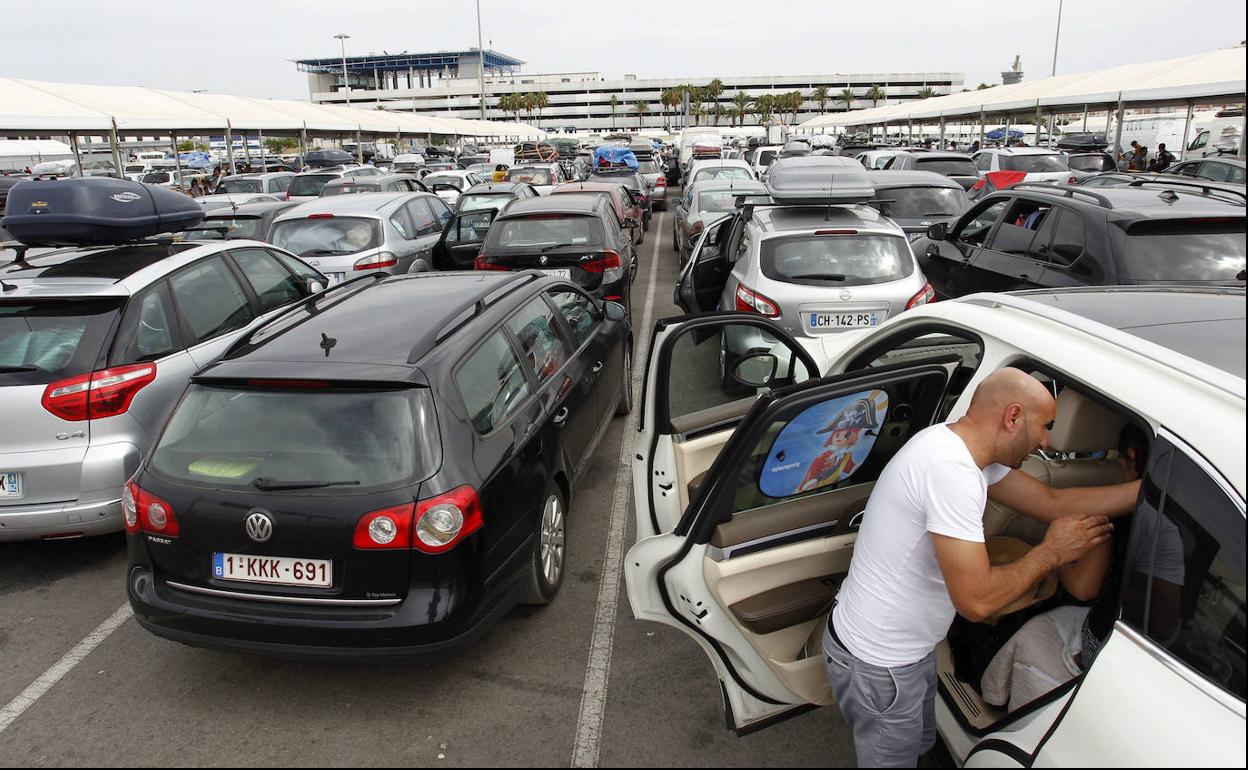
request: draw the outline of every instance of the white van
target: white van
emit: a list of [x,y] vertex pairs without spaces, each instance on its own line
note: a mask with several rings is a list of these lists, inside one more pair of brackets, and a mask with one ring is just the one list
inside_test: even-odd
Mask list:
[[682,130],[680,135],[679,158],[681,167],[686,168],[691,159],[693,144],[699,140],[706,140],[717,141],[722,147],[723,141],[720,128],[712,126],[688,127]]

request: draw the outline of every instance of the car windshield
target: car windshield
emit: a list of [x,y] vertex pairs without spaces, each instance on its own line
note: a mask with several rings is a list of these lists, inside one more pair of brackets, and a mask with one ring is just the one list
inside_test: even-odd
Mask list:
[[818,235],[810,234],[764,239],[761,245],[761,265],[764,275],[774,280],[792,283],[844,286],[875,284],[899,280],[911,274],[914,269],[914,259],[906,239],[900,236],[866,234],[856,235]]
[[319,216],[281,221],[274,225],[270,242],[279,247],[300,256],[328,256],[353,254],[380,246],[382,236],[380,220],[353,217]]
[[1000,162],[1002,169],[1031,173],[1063,172],[1070,170],[1064,158],[1057,154],[1028,154],[1026,155],[1002,155]]
[[729,212],[735,209],[735,195],[741,194],[728,190],[720,191],[703,191],[698,194],[697,211],[702,212]]
[[364,488],[407,484],[425,477],[438,461],[438,430],[427,389],[357,390],[302,388],[295,390],[263,390],[192,385],[174,412],[153,453],[150,467],[155,473],[174,479],[218,486],[251,488],[258,477],[273,481],[358,480],[358,485],[329,488],[351,493]]
[[220,230],[210,230],[200,229],[188,231],[185,236],[187,240],[219,240],[223,238],[230,239],[247,239],[264,240],[265,233],[260,230],[263,220],[259,217],[209,217],[204,220],[201,228],[209,227],[213,228],[228,227],[228,231],[223,234]]
[[1137,282],[1193,281],[1226,283],[1244,280],[1246,253],[1245,218],[1239,217],[1213,220],[1159,220],[1138,222],[1127,229],[1122,250],[1122,265],[1130,279]]
[[30,301],[0,300],[0,386],[46,384],[92,371],[116,317],[121,303],[119,299],[93,300],[71,299]]
[[927,158],[919,157],[916,161],[918,169],[942,174],[948,176],[977,176],[977,171],[974,164],[970,159],[944,158]]
[[450,174],[430,174],[424,178],[423,182],[428,188],[432,189],[433,185],[438,184],[450,185],[457,189],[463,190],[464,182],[462,177]]
[[567,246],[579,248],[602,243],[601,224],[596,216],[568,214],[541,214],[536,216],[496,221],[490,231],[488,248],[519,249]]
[[220,194],[251,193],[263,193],[261,180],[249,179],[224,179],[217,186],[215,193]]
[[1082,155],[1068,157],[1069,169],[1085,172],[1098,172],[1115,170],[1116,166],[1113,160],[1110,156],[1102,154],[1095,155]]
[[876,189],[875,200],[867,204],[893,218],[914,219],[929,217],[947,217],[959,215],[969,204],[966,194],[961,188],[937,187],[910,187],[900,188]]
[[170,181],[171,177],[169,173],[161,172],[153,172],[145,175],[141,181],[147,184],[162,184]]
[[507,173],[507,181],[516,182],[526,182],[536,185],[552,185],[551,170],[544,168],[533,168],[523,167],[517,168],[513,167]]
[[715,179],[728,180],[733,179],[748,180],[752,180],[753,176],[749,170],[739,167],[712,167],[698,170],[691,182],[705,181]]
[[318,196],[325,184],[339,177],[333,174],[309,174],[296,176],[288,189],[288,196]]
[[513,197],[510,193],[492,193],[488,194],[473,194],[462,197],[458,203],[458,212],[470,212],[490,209],[497,210],[506,205]]
[[772,150],[763,150],[758,154],[757,165],[768,167],[776,158],[778,154],[778,151]]

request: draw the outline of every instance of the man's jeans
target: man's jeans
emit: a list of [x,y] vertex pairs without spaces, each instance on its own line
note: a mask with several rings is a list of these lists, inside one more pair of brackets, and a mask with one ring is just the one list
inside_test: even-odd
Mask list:
[[919,756],[932,748],[936,739],[934,702],[937,686],[935,651],[916,663],[892,668],[879,667],[856,658],[830,633],[831,621],[829,616],[829,630],[825,630],[822,646],[830,683],[840,709],[851,728],[859,767],[915,767]]

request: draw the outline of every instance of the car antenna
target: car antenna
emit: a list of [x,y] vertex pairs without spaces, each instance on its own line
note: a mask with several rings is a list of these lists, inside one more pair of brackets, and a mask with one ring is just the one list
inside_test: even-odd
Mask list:
[[18,288],[17,285],[13,284],[6,283],[2,280],[0,280],[0,290],[7,292]]
[[10,247],[15,251],[15,256],[11,264],[25,268],[32,267],[26,259],[27,252],[30,246],[23,244],[15,244]]
[[337,343],[337,339],[329,337],[326,333],[322,332],[322,339],[318,346],[324,350],[326,358],[328,358],[331,350]]

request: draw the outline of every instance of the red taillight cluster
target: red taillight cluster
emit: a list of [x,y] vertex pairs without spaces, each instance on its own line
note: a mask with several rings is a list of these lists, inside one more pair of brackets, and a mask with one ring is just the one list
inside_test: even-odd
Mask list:
[[396,266],[398,262],[397,256],[388,252],[379,252],[379,253],[363,258],[355,262],[353,266],[353,271],[359,271],[384,268]]
[[1076,177],[1072,175],[1068,178],[1067,183],[1069,185],[1075,185],[1079,182],[1078,181]]
[[133,534],[140,531],[168,537],[178,537],[180,530],[173,508],[169,503],[142,489],[133,481],[128,481],[123,492],[122,506],[126,531]]
[[906,305],[907,310],[936,301],[936,297],[934,289],[930,283],[925,283],[924,287],[909,300]]
[[660,175],[657,179],[655,185],[656,188],[661,187],[666,187],[667,183],[666,184],[666,179],[664,175]]
[[41,399],[42,406],[49,412],[67,421],[78,421],[115,416],[126,412],[137,393],[156,378],[157,369],[155,363],[144,363],[110,368],[61,380],[47,385]]
[[473,266],[473,270],[498,271],[507,271],[506,266],[497,265],[490,263],[488,255],[480,254],[474,259]]
[[622,263],[619,253],[613,250],[605,250],[600,254],[589,260],[580,264],[579,267],[583,270],[590,273],[604,273],[610,270],[620,269]]
[[374,511],[360,518],[354,530],[353,543],[356,548],[368,550],[414,548],[423,552],[433,554],[447,552],[469,535],[481,528],[483,519],[479,497],[471,486],[461,486],[443,495],[416,503]]
[[772,300],[752,290],[743,284],[739,284],[736,291],[736,310],[740,311],[757,313],[769,318],[780,318],[779,305]]

